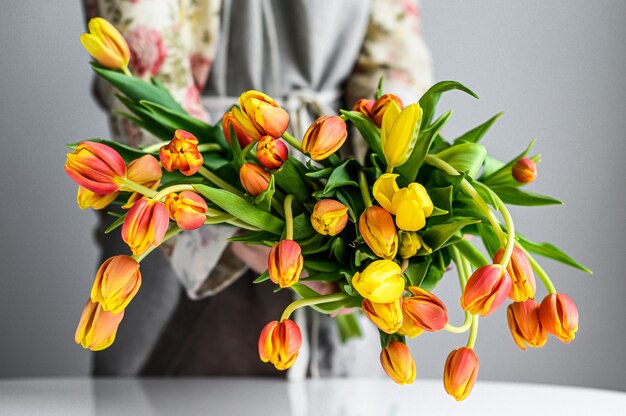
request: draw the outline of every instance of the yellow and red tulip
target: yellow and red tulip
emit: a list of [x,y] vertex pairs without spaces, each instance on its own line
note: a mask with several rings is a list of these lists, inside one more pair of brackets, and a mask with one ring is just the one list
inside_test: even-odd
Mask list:
[[128,212],[124,221],[121,234],[123,241],[127,243],[134,255],[142,255],[148,248],[158,246],[162,241],[168,228],[169,220],[167,210],[164,204],[158,201],[142,198],[136,202]]
[[72,153],[68,154],[64,168],[65,172],[79,185],[99,195],[105,195],[113,193],[119,190],[124,183],[126,175],[126,166],[122,158],[117,151],[110,147],[100,143],[88,141],[84,141],[78,145]]
[[522,302],[516,302],[509,305],[507,309],[507,319],[509,328],[515,342],[521,350],[526,350],[526,343],[529,347],[536,348],[541,347],[547,342],[547,333],[541,324],[539,313],[539,304],[532,298]]
[[347,128],[345,122],[338,116],[322,116],[315,121],[307,130],[302,141],[302,150],[314,160],[319,161],[327,158],[338,150],[343,144],[347,137]]
[[139,270],[140,265],[136,260],[129,256],[125,255],[118,255],[109,258],[102,264],[97,273],[91,291],[91,300],[100,304],[103,310],[113,314],[117,314],[123,311],[134,297],[138,291],[141,284],[141,274]]
[[159,157],[163,168],[170,172],[177,170],[186,176],[190,176],[194,174],[201,168],[204,161],[202,156],[197,147],[199,142],[197,138],[192,134],[183,130],[176,130],[174,138],[166,145],[160,148]]
[[[536,290],[536,283],[532,267],[526,255],[519,247],[515,246],[509,261],[506,267],[507,272],[512,280],[512,286],[509,294],[509,298],[516,302],[521,302],[530,298],[534,298]],[[494,256],[494,263],[499,263],[502,258],[504,252],[504,248],[500,248]]]
[[389,303],[376,303],[366,299],[363,300],[362,305],[362,309],[367,318],[382,331],[389,334],[392,334],[398,331],[402,325],[403,321],[402,302],[402,298],[401,298]]
[[448,315],[446,306],[440,299],[433,294],[417,286],[411,286],[407,288],[413,295],[403,300],[402,307],[405,319],[408,319],[416,326],[430,332],[435,332],[443,329],[448,324]]
[[386,162],[389,167],[397,167],[403,165],[409,158],[417,141],[422,115],[422,111],[418,103],[412,104],[400,111],[398,106],[393,102],[387,107],[382,121],[381,132],[381,141],[382,149]]
[[286,239],[274,245],[270,251],[268,259],[268,270],[271,281],[283,288],[288,287],[298,282],[303,266],[304,262],[299,244],[292,240]]
[[[127,177],[129,180],[153,190],[157,189],[160,183],[162,176],[162,170],[158,160],[154,157],[150,155],[145,155],[129,163],[127,169]],[[126,203],[123,208],[128,209],[139,199],[143,196],[137,192],[133,192]],[[123,187],[122,190],[128,190]]]
[[402,385],[414,383],[413,382],[416,376],[416,370],[415,363],[410,353],[409,349],[404,343],[396,341],[392,341],[389,345],[381,351],[380,358],[381,364],[386,374],[396,383]]
[[479,360],[473,349],[462,347],[452,351],[447,358],[444,369],[444,385],[446,392],[458,401],[464,400],[470,393],[475,383],[479,370]]
[[389,106],[393,104],[393,110],[398,112],[402,110],[403,106],[402,100],[397,96],[393,94],[387,94],[380,96],[372,105],[371,110],[371,117],[379,127],[382,125],[384,115]]
[[498,264],[493,264],[478,268],[469,279],[461,297],[461,305],[464,310],[474,315],[479,314],[483,316],[487,316],[498,308],[506,299],[511,289],[512,284],[511,279],[504,267]]
[[391,303],[397,300],[403,293],[405,284],[400,266],[395,262],[388,260],[379,260],[371,263],[361,272],[357,272],[352,278],[352,285],[362,297],[376,303]]
[[541,323],[546,330],[564,343],[568,343],[573,340],[578,329],[578,323],[579,319],[577,307],[570,297],[561,293],[554,293],[546,296],[540,304],[539,314]]
[[260,359],[265,363],[270,362],[279,370],[285,370],[291,367],[297,358],[302,342],[302,337],[300,329],[292,320],[286,319],[281,322],[273,321],[267,324],[263,329],[260,335],[258,343],[258,348]]
[[283,141],[274,138],[270,136],[263,136],[258,142],[256,148],[258,161],[266,168],[271,169],[278,169],[287,159],[288,155],[288,151],[287,147]]
[[130,60],[130,50],[128,44],[121,34],[113,25],[103,18],[96,17],[91,19],[88,24],[89,33],[81,34],[80,41],[83,46],[94,59],[103,66],[112,69],[126,69]]
[[[277,104],[272,98],[265,94],[254,90],[250,90],[241,94],[238,101],[239,103],[240,111],[234,109],[234,116],[239,125],[248,136],[258,141],[263,136],[268,135],[275,138],[281,137],[287,129],[289,121],[289,114]],[[254,129],[249,129],[251,125]]]
[[360,232],[369,248],[379,257],[389,260],[393,259],[396,255],[398,250],[398,237],[392,217],[384,208],[373,206],[368,208],[360,215],[358,227]]
[[532,182],[536,179],[537,175],[537,168],[536,163],[532,160],[528,158],[521,158],[516,161],[512,168],[512,175],[514,179],[518,182],[522,184],[526,184]]
[[348,207],[338,201],[331,199],[324,199],[317,202],[313,209],[313,212],[310,218],[313,228],[320,234],[334,236],[341,232],[347,224],[348,218]]
[[89,299],[85,306],[75,333],[75,342],[90,350],[95,351],[103,350],[108,347],[114,342],[117,330],[124,314],[123,311],[115,315],[110,312],[104,311],[99,303],[96,303]]
[[366,116],[370,118],[373,118],[372,112],[373,106],[375,101],[370,99],[362,98],[358,100],[357,100],[353,106],[351,111],[357,111]]
[[183,230],[191,230],[199,228],[205,223],[208,207],[206,201],[199,195],[192,191],[183,191],[178,194],[174,193],[168,194],[165,200],[165,204],[169,217],[176,222],[178,227]]
[[249,195],[256,196],[262,193],[268,189],[271,176],[265,169],[253,163],[248,162],[242,165],[239,174],[241,184]]
[[112,202],[116,199],[119,194],[119,191],[104,195],[100,195],[93,192],[79,185],[77,192],[76,200],[79,208],[83,210],[89,208],[93,209],[98,210],[105,208]]
[[[226,141],[230,144],[231,127],[233,129],[241,147],[243,148],[259,138],[258,133],[245,115],[241,114],[241,111],[236,107],[225,113],[222,119],[222,128]],[[251,132],[257,138],[250,137],[246,132]],[[239,118],[235,117],[235,112],[239,112],[240,114]],[[239,120],[243,121],[245,128],[241,125]]]

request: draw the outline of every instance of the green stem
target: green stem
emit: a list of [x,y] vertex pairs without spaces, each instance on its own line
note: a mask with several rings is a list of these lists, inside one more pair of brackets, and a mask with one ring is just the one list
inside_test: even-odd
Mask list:
[[387,166],[386,171],[387,174],[389,174],[393,172],[394,167],[392,166]]
[[294,136],[287,132],[285,132],[282,137],[287,143],[295,149],[302,153],[303,153],[302,147],[301,144]]
[[244,193],[220,178],[216,175],[207,169],[206,167],[202,166],[198,171],[199,174],[208,180],[222,189],[230,192],[240,197],[244,197]]
[[473,349],[475,345],[477,337],[478,332],[478,328],[479,316],[475,314],[472,318],[472,320],[469,338],[468,337],[467,347]]
[[515,232],[514,223],[510,213],[503,202],[498,196],[494,194],[493,196],[499,204],[499,210],[504,219],[507,231],[506,244],[505,250],[502,258],[499,264],[505,267],[508,265],[511,256],[515,245]]
[[[466,266],[466,259],[462,256],[457,248],[453,245],[454,246],[450,246],[450,255],[456,266],[460,285],[462,291],[464,290],[468,277]],[[473,320],[471,315],[469,312],[465,312],[465,318],[464,323],[460,326],[455,326],[448,324],[443,328],[449,332],[458,334],[466,332],[470,327]]]
[[198,151],[201,152],[221,151],[221,147],[219,144],[213,143],[202,143],[197,146]]
[[126,177],[123,187],[131,191],[139,193],[150,198],[154,198],[155,194],[156,196],[158,192],[151,189],[133,181],[127,178]]
[[154,199],[158,201],[160,201],[166,196],[171,193],[180,192],[184,191],[189,190],[193,191],[194,189],[193,185],[187,184],[181,184],[177,185],[173,185],[165,188],[161,190],[152,197],[152,199]]
[[155,143],[142,148],[140,150],[146,153],[154,153],[160,150],[161,147],[169,143],[168,141],[164,141],[156,143]]
[[121,68],[123,73],[128,76],[133,76],[133,75],[127,66],[126,66],[122,68]]
[[169,228],[164,236],[163,240],[158,244],[160,245],[150,247],[147,251],[140,255],[133,255],[132,257],[138,262],[140,262],[159,246],[175,235],[182,231],[178,226],[174,225],[173,226]]
[[528,251],[523,248],[524,247],[518,246],[526,255],[533,269],[537,274],[540,279],[546,288],[549,294],[553,294],[558,293],[553,283],[545,271]]
[[297,300],[288,305],[281,316],[280,320],[281,322],[289,318],[294,311],[299,308],[307,306],[311,306],[319,304],[332,302],[344,300],[349,298],[349,295],[342,293],[334,293],[332,294],[311,298],[301,299]]
[[294,196],[290,194],[285,197],[284,206],[284,210],[286,226],[286,239],[293,240],[293,222],[292,203]]
[[366,208],[368,208],[372,206],[372,201],[368,187],[367,180],[365,173],[366,172],[360,171],[359,174],[359,185],[362,198]]
[[402,260],[401,267],[401,274],[404,274],[408,268],[410,264],[410,262],[409,258],[405,258]]
[[212,216],[208,216],[205,220],[204,224],[217,224],[226,222],[231,220],[236,219],[236,217],[232,215],[228,214],[224,214],[220,215]]

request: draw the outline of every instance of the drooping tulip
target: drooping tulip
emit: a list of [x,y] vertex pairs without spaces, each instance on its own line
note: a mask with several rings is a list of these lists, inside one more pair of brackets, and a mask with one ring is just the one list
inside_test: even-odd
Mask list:
[[288,155],[288,148],[282,140],[276,139],[270,136],[263,136],[258,142],[256,148],[258,161],[266,168],[271,169],[279,169],[287,159]]
[[448,324],[448,315],[446,306],[438,297],[422,288],[415,286],[411,286],[407,288],[411,292],[412,296],[404,299],[402,306],[405,319],[409,319],[417,326],[429,332],[435,332],[443,329]]
[[102,264],[97,273],[91,291],[91,300],[100,304],[103,310],[116,314],[122,312],[134,297],[140,288],[141,282],[141,274],[139,270],[140,265],[136,260],[129,256],[125,255],[118,255],[109,258]]
[[375,206],[367,208],[360,216],[358,225],[359,231],[369,248],[379,257],[390,260],[396,256],[398,248],[398,238],[393,220],[391,216],[385,209]]
[[134,255],[142,255],[148,248],[158,246],[162,241],[168,228],[169,220],[167,210],[162,202],[143,198],[134,204],[127,214],[122,226],[122,240],[127,243]]
[[522,302],[516,302],[509,305],[507,309],[507,322],[512,335],[515,342],[521,350],[526,350],[526,344],[530,347],[535,348],[542,347],[547,340],[547,332],[540,322],[539,309],[539,304],[532,298]]
[[[162,170],[158,160],[153,155],[146,155],[134,160],[128,164],[127,171],[127,177],[129,180],[153,190],[157,189],[160,183],[162,176]],[[129,209],[143,195],[137,192],[133,192],[126,203],[122,208]],[[128,190],[123,187],[122,190]]]
[[392,334],[398,331],[402,325],[403,320],[402,299],[398,298],[396,301],[389,303],[376,303],[366,299],[363,300],[362,305],[362,309],[367,318],[382,331],[389,334]]
[[79,185],[99,195],[105,195],[113,193],[119,190],[124,183],[126,175],[126,166],[122,157],[112,148],[99,142],[84,141],[78,145],[72,153],[68,154],[64,168],[65,172]]
[[281,322],[273,321],[267,324],[263,329],[260,335],[258,343],[258,348],[260,359],[265,363],[270,362],[279,370],[285,370],[291,367],[297,358],[302,342],[302,337],[300,329],[292,320],[286,319]]
[[240,181],[247,193],[252,196],[256,196],[262,193],[268,189],[271,177],[270,173],[261,167],[253,163],[248,162],[243,164],[239,171]]
[[389,345],[381,351],[380,358],[381,364],[386,374],[396,383],[402,385],[413,383],[416,375],[416,370],[415,363],[410,353],[409,349],[404,343],[396,341],[392,341]]
[[352,278],[352,284],[359,294],[363,297],[377,303],[390,303],[396,301],[403,293],[405,284],[400,266],[395,262],[388,260],[379,260],[371,263],[361,272],[357,272]]
[[304,262],[299,244],[292,240],[286,239],[274,245],[270,251],[268,259],[268,270],[271,281],[283,288],[288,287],[298,282],[303,266]]
[[324,199],[317,202],[313,209],[310,220],[313,227],[319,234],[334,236],[341,232],[347,224],[348,218],[348,207],[338,201],[331,199]]
[[322,116],[315,121],[307,130],[302,141],[302,150],[309,155],[312,159],[317,161],[326,159],[337,151],[343,144],[347,137],[347,130],[346,123],[338,116]]
[[546,330],[564,343],[568,343],[573,340],[578,329],[578,321],[579,319],[577,307],[570,297],[561,293],[553,293],[546,296],[540,304],[539,314],[541,323]]
[[80,38],[81,44],[96,61],[103,66],[108,68],[126,70],[128,66],[131,56],[129,47],[126,41],[119,31],[110,23],[101,17],[91,18],[88,24],[89,33],[82,34]]
[[498,308],[506,299],[510,291],[512,283],[510,277],[503,266],[495,264],[480,267],[472,274],[468,281],[461,297],[461,305],[464,310],[473,314],[479,314],[483,316],[487,316]]
[[[516,302],[522,302],[530,298],[534,298],[536,290],[536,283],[532,267],[526,255],[519,247],[515,246],[509,261],[506,267],[507,272],[512,280],[511,292],[508,294],[509,298]],[[500,263],[504,252],[504,248],[500,248],[494,256],[494,263]]]
[[194,174],[201,168],[204,161],[202,156],[198,149],[198,139],[192,134],[183,130],[176,130],[174,138],[166,145],[160,147],[159,156],[163,168],[170,172],[177,170],[186,176],[190,176]]
[[103,350],[108,347],[114,342],[117,330],[125,312],[123,311],[115,315],[110,312],[104,311],[99,303],[96,303],[89,299],[85,306],[75,333],[75,342],[88,349],[95,351]]
[[169,217],[176,222],[178,227],[183,230],[191,230],[199,228],[205,223],[208,207],[206,201],[199,195],[192,191],[183,191],[178,194],[174,193],[168,194],[165,200],[165,204]]
[[477,356],[473,349],[465,347],[461,347],[452,351],[447,358],[444,369],[444,385],[446,392],[458,401],[464,400],[470,393],[475,383],[479,370],[479,361]]

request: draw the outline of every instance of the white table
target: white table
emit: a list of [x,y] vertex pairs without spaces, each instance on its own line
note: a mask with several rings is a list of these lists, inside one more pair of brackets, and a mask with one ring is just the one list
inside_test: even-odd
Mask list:
[[469,398],[460,404],[445,394],[440,380],[418,380],[413,385],[400,387],[385,379],[328,379],[291,382],[268,379],[203,378],[193,379],[129,379],[49,378],[49,379],[0,380],[0,416],[25,415],[95,415],[100,416],[117,415],[204,415],[235,416],[240,415],[267,416],[326,416],[371,415],[381,416],[412,415],[434,416],[439,415],[496,415],[500,416],[527,415],[626,415],[626,393],[600,390],[542,385],[508,383],[478,382]]

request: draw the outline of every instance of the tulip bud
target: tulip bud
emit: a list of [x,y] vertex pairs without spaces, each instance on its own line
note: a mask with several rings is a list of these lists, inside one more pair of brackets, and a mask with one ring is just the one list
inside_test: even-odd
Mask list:
[[274,245],[270,251],[268,259],[268,270],[271,280],[282,288],[288,287],[298,282],[303,266],[304,261],[299,244],[292,240],[285,239]]
[[197,138],[192,134],[183,130],[176,130],[174,138],[166,145],[160,148],[159,157],[163,168],[170,172],[178,169],[184,176],[190,176],[194,174],[201,168],[204,161],[202,156],[198,150],[197,146],[199,142]]
[[362,303],[362,309],[367,318],[382,331],[389,334],[392,334],[398,331],[402,325],[403,320],[402,305],[402,299],[400,298],[390,303],[378,303],[372,302],[365,298]]
[[464,400],[470,393],[473,387],[479,371],[479,363],[478,358],[473,349],[462,347],[452,351],[447,358],[444,369],[444,385],[446,392],[458,401]]
[[532,160],[528,158],[521,158],[516,161],[512,168],[512,175],[514,179],[518,182],[522,184],[526,184],[532,182],[536,179],[537,175],[537,168],[536,163]]
[[126,174],[126,166],[122,158],[117,151],[106,145],[96,142],[85,141],[79,144],[73,152],[67,155],[67,159],[64,168],[65,172],[79,185],[99,195],[106,195],[118,191],[121,187],[125,180]]
[[347,137],[347,128],[345,122],[338,116],[322,116],[315,121],[307,130],[302,141],[302,150],[309,155],[312,159],[317,161],[326,159],[337,151],[343,144]]
[[268,189],[271,177],[269,173],[259,166],[249,162],[242,165],[239,172],[241,184],[249,195],[256,196],[264,192]]
[[348,219],[348,207],[338,201],[330,199],[324,199],[317,202],[313,209],[313,212],[310,219],[313,227],[319,234],[334,236],[341,232],[346,226]]
[[431,253],[432,249],[427,245],[424,242],[421,236],[415,232],[399,231],[399,248],[398,253],[403,259],[407,259],[411,257],[415,256],[420,249],[424,249],[426,252]]
[[421,185],[417,183],[411,183],[406,187],[401,189],[395,193],[392,199],[392,212],[396,217],[396,224],[401,230],[408,231],[417,231],[424,227],[426,222],[426,218],[432,214],[434,207],[432,202],[425,188]]
[[479,267],[469,279],[461,297],[461,305],[464,310],[469,312],[474,315],[479,314],[483,316],[487,316],[498,308],[503,303],[510,291],[512,284],[511,279],[503,266],[496,264]]
[[[162,170],[158,160],[154,157],[150,155],[145,155],[131,162],[130,162],[127,168],[127,175],[128,179],[134,182],[153,190],[157,189],[160,183],[162,176]],[[126,203],[123,208],[128,209],[139,199],[144,195],[137,192],[133,192]],[[122,188],[122,190],[128,190],[123,188]]]
[[141,255],[150,247],[156,247],[162,242],[169,224],[168,214],[164,204],[158,201],[142,198],[134,204],[127,214],[122,227],[122,238],[129,246],[134,255]]
[[[260,137],[247,117],[241,113],[241,112],[238,108],[234,108],[225,113],[222,119],[222,129],[226,140],[230,145],[231,126],[239,142],[241,148],[244,148],[256,139],[250,137],[247,133],[249,130],[255,136]],[[242,120],[246,128],[241,126],[239,119]],[[235,112],[239,112],[240,118],[235,117]]]
[[105,67],[113,69],[127,69],[130,58],[130,50],[126,41],[118,30],[110,23],[104,19],[98,17],[90,19],[88,26],[89,33],[82,34],[79,41],[92,57],[100,64]]
[[390,303],[396,301],[403,293],[405,284],[400,266],[395,262],[388,260],[379,260],[371,263],[361,272],[357,272],[352,278],[352,285],[362,297],[376,303]]
[[412,293],[412,296],[404,299],[402,306],[405,319],[409,319],[418,327],[430,332],[435,332],[443,329],[448,324],[448,318],[447,309],[444,303],[437,297],[433,294],[423,289],[416,286],[411,286],[407,289]]
[[[235,111],[234,116],[249,136],[258,140],[260,137],[268,135],[277,138],[282,136],[288,128],[289,116],[287,112],[283,109],[270,97],[258,91],[250,90],[241,94],[238,100],[241,112]],[[252,125],[258,134],[254,136],[247,131],[246,125]],[[242,118],[242,114],[248,117],[249,123],[245,122]]]
[[389,108],[385,112],[382,123],[381,130],[381,143],[383,154],[389,167],[395,167],[403,165],[409,158],[412,152],[418,137],[422,115],[421,107],[416,103],[410,105],[398,113],[399,108],[392,103]]
[[104,195],[100,195],[93,192],[79,185],[77,192],[76,200],[79,208],[83,210],[91,207],[92,209],[99,210],[105,208],[112,202],[116,199],[120,192],[115,192],[108,194]]
[[179,194],[172,193],[167,195],[165,200],[165,204],[169,217],[176,222],[178,227],[183,230],[191,230],[199,228],[205,223],[208,206],[204,199],[199,195],[192,191],[184,191]]
[[285,370],[291,367],[298,355],[302,342],[302,337],[300,329],[292,320],[286,319],[281,322],[273,321],[267,324],[263,329],[260,335],[258,343],[258,348],[260,359],[265,363],[270,362],[279,370]]
[[399,190],[396,180],[399,174],[385,173],[380,176],[374,183],[372,191],[377,202],[386,210],[391,213],[395,213],[392,210],[392,201],[394,196]]
[[372,105],[371,112],[371,116],[374,120],[376,124],[380,127],[382,124],[383,117],[388,107],[393,103],[395,107],[401,110],[403,106],[402,100],[398,96],[391,94],[385,94],[376,100]]
[[263,136],[259,141],[256,148],[257,152],[257,158],[263,166],[269,169],[278,169],[287,159],[288,155],[288,151],[287,147],[283,141],[274,138],[270,136]]
[[542,347],[547,340],[547,334],[545,328],[541,325],[539,313],[539,304],[533,299],[529,299],[523,302],[516,302],[509,305],[507,309],[507,319],[509,328],[515,342],[522,350],[527,350],[524,343],[533,348]]
[[415,363],[410,353],[409,349],[404,343],[396,341],[392,341],[387,348],[385,348],[381,351],[380,358],[381,364],[386,374],[396,383],[402,385],[413,383],[416,373]]
[[393,220],[391,216],[387,211],[380,207],[373,206],[367,208],[361,215],[359,221],[359,230],[369,248],[379,257],[389,260],[393,259],[396,255],[398,248],[398,238]]
[[141,284],[141,274],[139,270],[140,265],[136,260],[129,256],[125,255],[118,255],[109,258],[102,264],[97,273],[91,291],[91,300],[100,304],[103,310],[111,312],[113,314],[117,314],[123,311],[137,293]]
[[554,293],[546,296],[540,304],[539,314],[541,323],[546,330],[564,343],[568,343],[573,340],[578,329],[578,311],[576,305],[569,296],[561,293],[555,294]]
[[123,310],[119,313],[114,315],[110,312],[104,311],[99,303],[92,302],[90,298],[86,304],[82,313],[75,335],[75,342],[90,350],[95,351],[103,350],[108,347],[114,342],[117,330],[124,314]]
[[363,98],[360,98],[354,105],[352,109],[352,111],[357,111],[366,116],[370,118],[372,118],[372,109],[374,104],[374,100],[367,99]]
[[[534,298],[536,290],[536,283],[532,267],[526,255],[519,247],[515,246],[506,269],[512,281],[511,291],[507,296],[515,302],[521,302],[530,298]],[[501,247],[494,256],[494,263],[498,263],[501,261],[504,251]]]

